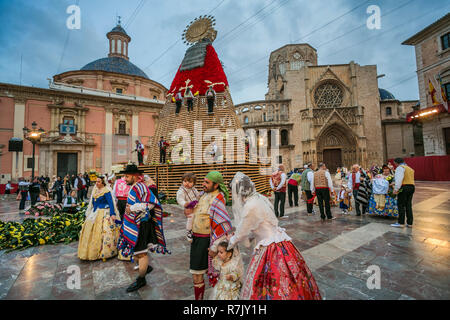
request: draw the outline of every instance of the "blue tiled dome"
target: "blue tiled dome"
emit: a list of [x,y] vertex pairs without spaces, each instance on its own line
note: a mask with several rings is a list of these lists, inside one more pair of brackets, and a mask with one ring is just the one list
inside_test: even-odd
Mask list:
[[386,90],[381,88],[379,88],[379,92],[380,98],[382,101],[385,100],[396,100],[395,96],[393,94]]
[[127,34],[123,28],[119,25],[117,25],[117,26],[113,28],[110,32],[117,32],[122,33],[126,35],[127,35]]
[[102,58],[89,63],[79,70],[86,70],[103,71],[112,72],[143,77],[149,79],[148,77],[142,70],[132,63],[125,59],[120,57],[105,57],[107,58]]

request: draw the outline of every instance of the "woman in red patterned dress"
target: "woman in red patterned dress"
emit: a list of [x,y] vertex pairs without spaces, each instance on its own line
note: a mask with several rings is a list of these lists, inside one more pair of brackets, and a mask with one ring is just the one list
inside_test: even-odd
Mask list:
[[238,172],[231,183],[231,187],[233,195],[233,214],[235,219],[236,231],[229,239],[229,250],[241,241],[248,246],[250,236],[256,240],[256,244],[243,284],[241,295],[241,299],[246,300],[322,300],[321,295],[315,280],[311,272],[300,253],[291,241],[292,240],[278,224],[278,220],[275,215],[273,206],[266,197],[256,192],[254,184],[246,174]]

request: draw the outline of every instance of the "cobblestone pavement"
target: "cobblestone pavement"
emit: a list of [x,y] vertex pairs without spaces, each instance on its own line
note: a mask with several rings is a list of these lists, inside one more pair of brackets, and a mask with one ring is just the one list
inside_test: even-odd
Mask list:
[[[324,299],[450,299],[450,226],[450,183],[417,182],[414,198],[414,225],[412,229],[397,229],[389,226],[397,219],[369,216],[341,215],[338,207],[331,210],[337,219],[323,224],[318,215],[308,217],[304,203],[299,208],[287,208],[287,218],[281,219],[280,226],[286,230],[312,270]],[[181,209],[173,205],[165,205],[164,210],[173,213],[164,220],[165,232],[171,255],[151,255],[151,261],[154,271],[147,276],[147,286],[134,293],[126,293],[125,289],[137,275],[132,263],[119,261],[115,258],[106,261],[84,262],[77,258],[77,242],[66,245],[47,245],[9,253],[0,250],[0,299],[193,299],[192,279],[189,273],[189,245],[185,238],[185,221]],[[20,220],[25,217],[17,212],[18,202],[11,199],[0,201],[0,220]],[[67,288],[68,268],[72,265],[80,266],[81,274],[81,289],[72,289]],[[367,288],[367,279],[373,274],[366,269],[372,265],[379,266],[381,273],[381,289],[371,289]],[[251,250],[242,248],[244,264],[248,265]]]

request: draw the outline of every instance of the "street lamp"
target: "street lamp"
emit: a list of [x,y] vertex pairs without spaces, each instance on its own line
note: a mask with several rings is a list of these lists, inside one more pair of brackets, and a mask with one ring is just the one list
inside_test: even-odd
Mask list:
[[44,133],[45,135],[45,129],[41,128],[37,130],[37,122],[33,121],[31,130],[26,127],[23,128],[23,130],[24,138],[28,140],[33,144],[32,163],[32,175],[31,179],[34,180],[35,157],[35,145],[36,143],[41,141],[41,137]]

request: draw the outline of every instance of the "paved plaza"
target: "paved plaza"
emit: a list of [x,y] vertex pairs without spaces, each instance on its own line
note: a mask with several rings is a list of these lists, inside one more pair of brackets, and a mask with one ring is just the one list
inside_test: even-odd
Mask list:
[[[406,299],[450,299],[450,182],[417,182],[413,201],[414,207],[414,225],[412,229],[397,229],[389,226],[397,219],[369,216],[341,215],[339,208],[332,208],[333,215],[338,218],[330,222],[321,223],[319,214],[308,216],[304,202],[297,208],[287,208],[286,218],[280,220],[280,226],[286,229],[311,269],[324,299],[377,299],[399,300]],[[46,245],[8,253],[0,250],[0,299],[173,299],[178,300],[193,299],[193,287],[189,269],[189,244],[185,238],[185,219],[181,209],[174,205],[165,205],[164,210],[172,214],[164,220],[165,235],[171,255],[151,255],[151,261],[154,271],[146,277],[148,285],[135,293],[126,293],[125,289],[137,277],[137,271],[133,270],[134,264],[113,258],[106,261],[84,262],[77,258],[78,241],[67,245]],[[18,212],[18,202],[11,200],[0,201],[0,220],[7,221],[24,219]],[[72,265],[80,266],[81,274],[81,289],[71,289],[67,288],[67,268]],[[368,289],[367,280],[373,274],[367,271],[369,266],[379,266],[381,275],[381,289]],[[241,247],[245,266],[249,264],[251,249]]]

